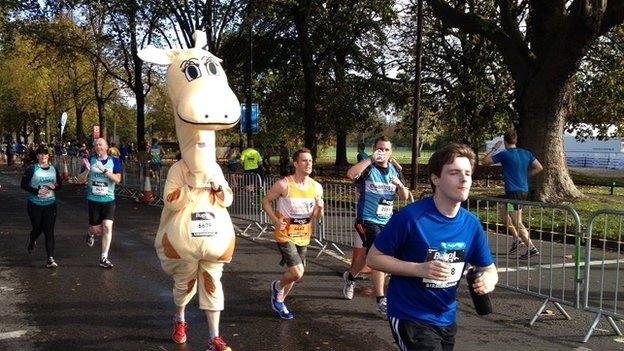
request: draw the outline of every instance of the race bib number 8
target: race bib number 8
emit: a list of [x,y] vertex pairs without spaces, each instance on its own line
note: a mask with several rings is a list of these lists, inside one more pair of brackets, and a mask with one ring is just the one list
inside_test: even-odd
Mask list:
[[427,288],[446,288],[456,286],[461,279],[465,263],[464,260],[464,250],[453,250],[442,254],[435,250],[430,249],[427,256],[427,261],[431,261],[433,260],[447,262],[450,264],[451,272],[447,280],[443,281],[423,278],[423,282]]

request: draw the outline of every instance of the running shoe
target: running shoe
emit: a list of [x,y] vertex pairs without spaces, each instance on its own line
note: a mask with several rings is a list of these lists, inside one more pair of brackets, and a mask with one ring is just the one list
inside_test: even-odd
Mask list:
[[353,299],[355,282],[349,279],[349,272],[348,270],[343,273],[343,280],[344,284],[343,289],[343,294],[345,298],[349,300]]
[[172,338],[174,342],[180,344],[185,343],[187,339],[186,334],[186,329],[188,325],[188,323],[180,321],[174,321],[174,326],[172,336]]
[[540,254],[540,253],[536,247],[534,247],[532,248],[527,250],[527,252],[519,257],[522,260],[526,260],[530,257],[532,257]]
[[113,268],[114,265],[107,259],[109,258],[102,258],[99,263],[100,267],[109,269]]
[[378,311],[384,315],[388,314],[387,313],[387,301],[386,297],[382,297],[377,303],[378,307]]
[[524,246],[524,242],[520,241],[514,241],[511,245],[509,250],[508,253],[509,254],[516,253],[520,245]]
[[55,261],[53,257],[49,257],[47,262],[46,264],[46,268],[56,268],[58,265]]
[[294,318],[294,314],[288,311],[287,307],[284,303],[277,300],[278,295],[279,291],[276,287],[277,281],[273,281],[271,284],[271,303],[272,309],[278,313],[279,317],[285,320],[289,320]]
[[220,336],[215,336],[210,342],[206,350],[207,351],[231,351],[231,349],[226,343]]
[[85,242],[88,247],[92,247],[94,244],[94,235],[89,233],[87,233]]
[[34,250],[36,247],[36,242],[32,241],[29,241],[28,245],[27,246],[27,250],[30,255]]

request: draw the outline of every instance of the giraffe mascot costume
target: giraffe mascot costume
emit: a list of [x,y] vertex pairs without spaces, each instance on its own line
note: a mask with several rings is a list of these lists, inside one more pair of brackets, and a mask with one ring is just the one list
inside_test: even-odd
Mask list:
[[177,343],[184,343],[186,339],[185,307],[198,291],[200,309],[205,310],[211,339],[207,350],[231,350],[219,335],[218,329],[220,313],[224,307],[224,295],[220,279],[224,263],[230,262],[235,244],[235,235],[232,223],[226,208],[232,203],[233,195],[216,160],[215,147],[215,131],[232,127],[240,120],[240,104],[228,84],[226,76],[220,64],[221,60],[205,50],[206,34],[198,30],[194,34],[195,48],[161,50],[150,45],[138,53],[143,61],[167,66],[166,86],[173,108],[177,138],[179,142],[182,158],[170,168],[163,193],[164,206],[155,242],[155,247],[163,269],[174,278],[173,296],[177,308],[172,339]]

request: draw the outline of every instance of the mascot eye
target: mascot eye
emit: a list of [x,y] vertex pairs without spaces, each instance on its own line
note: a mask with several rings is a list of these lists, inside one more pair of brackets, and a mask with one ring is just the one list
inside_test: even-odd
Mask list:
[[210,74],[213,75],[218,75],[218,68],[217,64],[212,61],[208,61],[206,64],[207,69]]
[[184,69],[184,73],[186,78],[189,82],[201,77],[201,72],[198,65],[195,63],[189,63]]

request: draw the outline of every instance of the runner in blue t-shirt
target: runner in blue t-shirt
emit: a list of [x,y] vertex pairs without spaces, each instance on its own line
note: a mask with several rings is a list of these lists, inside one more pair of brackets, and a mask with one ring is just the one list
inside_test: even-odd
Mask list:
[[499,278],[487,243],[487,238],[478,219],[471,213],[459,205],[468,198],[476,156],[467,145],[451,144],[433,153],[428,166],[431,184],[434,192],[433,196],[408,205],[394,215],[378,235],[368,255],[367,263],[371,268],[392,274],[387,293],[388,308],[387,312],[393,335],[400,350],[452,350],[457,329],[455,321],[457,308],[456,291],[467,262],[483,273],[473,285],[477,294],[485,294],[493,290]]
[[83,160],[80,179],[87,182],[87,194],[89,218],[89,225],[88,232],[86,236],[86,244],[91,248],[94,244],[94,234],[102,234],[102,241],[101,258],[99,264],[102,268],[111,269],[113,265],[108,258],[110,246],[112,239],[112,232],[115,210],[115,185],[120,183],[122,168],[119,159],[108,155],[108,144],[105,139],[101,138],[95,140],[95,155]]
[[[392,157],[392,144],[385,136],[381,136],[374,141],[374,153],[370,158],[366,158],[353,166],[347,171],[347,176],[354,181],[358,188],[357,218],[356,219],[355,228],[362,241],[367,253],[379,232],[388,221],[392,215],[395,193],[398,193],[400,199],[406,200],[411,192],[403,184],[403,179],[400,166]],[[358,274],[364,269],[366,256],[361,255],[354,258],[351,268],[343,273],[343,294],[346,299],[353,299],[355,280]],[[384,292],[385,273],[373,270],[371,274],[374,292],[376,296],[379,311],[386,315],[386,300]]]
[[[505,150],[491,156],[494,150],[498,149],[502,141],[498,141],[495,145],[482,159],[482,164],[486,166],[497,163],[501,163],[505,185],[505,198],[512,200],[517,200],[524,201],[528,200],[529,189],[528,184],[528,176],[532,176],[542,171],[543,167],[531,152],[525,149],[516,147],[517,139],[517,134],[513,131],[508,131],[504,135]],[[510,232],[514,238],[509,251],[510,254],[517,252],[519,244],[521,243],[520,238],[527,247],[526,253],[520,256],[520,259],[527,259],[532,256],[539,255],[539,250],[535,247],[530,238],[529,232],[522,222],[522,210],[521,205],[513,203],[509,203],[503,211],[502,216],[505,220]]]

